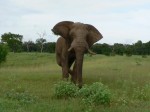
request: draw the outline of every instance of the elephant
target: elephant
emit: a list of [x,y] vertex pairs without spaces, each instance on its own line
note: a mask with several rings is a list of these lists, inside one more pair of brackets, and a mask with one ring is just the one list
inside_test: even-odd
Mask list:
[[[102,34],[93,26],[89,24],[79,23],[81,22],[64,21],[62,21],[58,23],[52,28],[52,32],[56,35],[60,35],[62,37],[59,37],[56,43],[56,56],[57,64],[62,67],[62,75],[63,79],[68,79],[70,73],[71,77],[71,81],[76,84],[78,84],[79,87],[82,87],[82,70],[83,64],[84,54],[88,52],[91,54],[96,54],[90,50],[91,46],[96,42],[103,38]],[[71,70],[72,63],[73,65],[73,70]]]

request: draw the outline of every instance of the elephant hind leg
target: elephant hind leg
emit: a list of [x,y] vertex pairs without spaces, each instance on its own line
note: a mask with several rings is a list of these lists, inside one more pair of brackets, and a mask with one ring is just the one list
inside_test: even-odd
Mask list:
[[66,78],[68,79],[69,78],[69,74],[67,65],[66,64],[62,62],[61,58],[57,55],[56,56],[57,64],[62,67],[62,77],[63,79]]
[[69,71],[68,64],[68,60],[67,60],[64,58],[60,59],[62,60],[61,63],[62,69],[62,73],[63,79],[66,78],[68,79],[69,77]]
[[62,66],[61,60],[61,56],[58,54],[56,54],[56,60],[58,65],[61,66]]

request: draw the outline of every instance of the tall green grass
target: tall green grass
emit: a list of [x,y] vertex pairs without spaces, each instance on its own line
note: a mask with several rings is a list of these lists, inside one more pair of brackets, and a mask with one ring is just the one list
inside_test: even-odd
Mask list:
[[[79,98],[65,99],[58,99],[54,98],[54,85],[60,81],[62,77],[61,73],[61,69],[56,63],[55,58],[55,54],[41,53],[9,53],[7,59],[6,63],[3,63],[0,67],[0,112],[18,112],[16,111],[23,112],[100,112],[98,111],[105,112],[149,112],[150,98],[150,57],[144,58],[140,56],[134,56],[130,57],[122,56],[115,56],[109,57],[101,55],[97,55],[92,57],[85,55],[83,69],[83,78],[84,84],[90,85],[95,82],[101,82],[108,87],[111,91],[112,96],[111,103],[109,107],[104,107],[100,105],[93,107],[88,107],[80,102]],[[32,102],[27,102],[29,98]]]

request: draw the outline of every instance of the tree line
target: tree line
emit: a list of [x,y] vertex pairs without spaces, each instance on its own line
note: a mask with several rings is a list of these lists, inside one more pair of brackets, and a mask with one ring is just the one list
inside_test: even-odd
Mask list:
[[92,48],[92,50],[96,52],[98,54],[103,54],[108,56],[113,55],[111,56],[116,55],[122,55],[126,54],[127,56],[136,55],[150,55],[150,41],[146,43],[142,43],[142,41],[140,40],[135,43],[131,45],[129,44],[125,44],[115,43],[114,45],[110,45],[105,43],[101,44],[95,44]]
[[47,40],[43,38],[45,34],[44,33],[42,34],[38,34],[39,38],[38,39],[37,38],[35,42],[28,40],[30,41],[24,41],[23,43],[22,39],[23,41],[23,35],[15,34],[8,32],[10,33],[5,33],[1,35],[1,42],[0,44],[7,45],[10,52],[15,52],[13,53],[20,52],[47,52],[54,53],[55,51],[55,42],[47,42]]
[[[2,35],[1,36],[1,44],[4,44],[8,46],[10,52],[44,52],[54,53],[55,51],[55,42],[47,42],[47,40],[43,38],[45,34],[39,34],[38,33],[39,37],[35,42],[31,41],[27,41],[23,42],[22,39],[23,39],[23,35],[15,34],[8,32],[10,33],[5,33]],[[101,44],[99,43],[93,45],[91,49],[96,53],[99,54],[103,54],[109,56],[119,55],[123,55],[126,54],[127,56],[136,55],[150,55],[150,41],[146,43],[144,43],[140,40],[135,43],[131,45],[130,44],[126,44],[116,43],[114,45],[110,45],[106,43]]]

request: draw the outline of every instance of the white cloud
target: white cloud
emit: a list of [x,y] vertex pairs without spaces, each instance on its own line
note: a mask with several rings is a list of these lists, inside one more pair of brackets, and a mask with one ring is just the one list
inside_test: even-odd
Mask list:
[[46,31],[47,35],[46,39],[50,41],[56,41],[57,38],[51,33],[50,29],[58,22],[64,20],[69,20],[77,22],[78,21],[85,23],[92,24],[103,34],[104,38],[100,42],[105,43],[124,42],[136,42],[137,40],[141,40],[145,42],[149,40],[150,35],[148,30],[150,29],[150,22],[149,24],[150,16],[150,7],[149,9],[150,1],[148,0],[112,0],[94,0],[90,1],[84,0],[77,0],[73,1],[67,0],[6,0],[4,1],[0,1],[0,16],[1,14],[0,23],[0,34],[7,32],[20,33],[24,35],[24,40],[29,40],[27,39],[33,40],[37,39],[36,33]]

